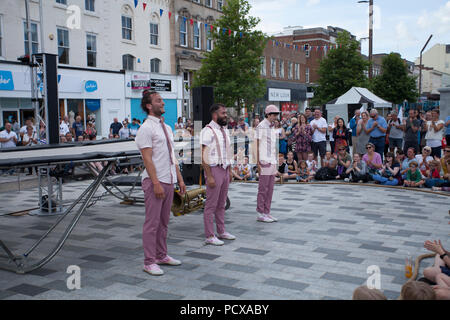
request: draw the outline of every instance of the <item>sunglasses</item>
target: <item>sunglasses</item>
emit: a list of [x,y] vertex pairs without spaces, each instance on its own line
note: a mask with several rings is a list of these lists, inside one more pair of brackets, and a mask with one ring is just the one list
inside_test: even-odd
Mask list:
[[339,151],[343,151],[347,149],[344,148],[340,148]]
[[424,149],[425,152],[430,152],[432,151],[428,149]]
[[373,149],[371,148],[373,147],[370,146],[366,147],[366,149]]
[[444,152],[450,152],[450,150],[444,150]]

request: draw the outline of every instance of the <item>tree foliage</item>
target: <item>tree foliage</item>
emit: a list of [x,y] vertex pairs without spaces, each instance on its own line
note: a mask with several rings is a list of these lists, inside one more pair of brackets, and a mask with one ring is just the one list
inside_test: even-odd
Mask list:
[[344,31],[339,33],[336,42],[338,46],[336,49],[329,50],[326,57],[320,63],[318,73],[320,77],[318,81],[318,87],[316,88],[314,98],[311,103],[313,105],[321,105],[340,96],[353,87],[368,87],[368,81],[364,72],[368,70],[369,62],[364,59],[360,52],[360,43],[352,38],[349,32]]
[[[230,107],[240,108],[244,105],[248,106],[263,97],[266,89],[266,81],[260,76],[261,58],[268,39],[261,31],[253,31],[261,19],[247,15],[251,7],[246,0],[229,0],[223,8],[223,15],[214,24],[214,30],[211,35],[214,40],[213,50],[205,54],[205,58],[202,62],[202,66],[194,75],[193,86],[214,86],[215,101],[221,102]],[[220,32],[217,32],[217,27],[220,27]],[[232,34],[227,33],[231,28]],[[237,31],[236,37],[232,32]],[[222,32],[225,27],[227,32]],[[239,36],[242,31],[242,37]]]
[[415,77],[408,75],[407,65],[398,53],[392,53],[383,58],[381,74],[373,78],[371,85],[373,92],[380,97],[388,101],[396,104],[400,104],[406,99],[411,102],[415,102],[418,96],[418,90],[417,92]]

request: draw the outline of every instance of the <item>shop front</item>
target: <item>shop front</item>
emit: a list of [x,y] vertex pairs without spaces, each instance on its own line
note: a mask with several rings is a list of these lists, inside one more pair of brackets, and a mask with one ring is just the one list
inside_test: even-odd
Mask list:
[[270,104],[276,105],[280,110],[282,118],[288,116],[293,113],[303,111],[306,100],[306,86],[302,84],[284,81],[268,80],[266,82],[267,90],[264,98],[255,105],[254,112],[256,114],[263,115],[265,107]]
[[[80,115],[85,129],[87,121],[95,122],[98,138],[108,137],[109,125],[115,116],[122,120],[127,116],[125,108],[125,97],[123,88],[124,80],[124,74],[120,72],[114,72],[59,66],[58,71],[58,83],[59,115],[61,119],[67,115],[71,125],[75,120],[76,116]],[[17,120],[20,126],[24,125],[26,119],[31,118],[36,119],[35,110],[31,102],[31,93],[30,70],[28,66],[13,62],[1,62],[0,67],[0,126],[3,126],[6,121],[11,122]],[[42,104],[42,84],[40,80],[42,76],[38,74],[37,84],[40,89],[39,97]]]
[[125,93],[127,102],[126,102],[128,113],[130,116],[130,120],[134,118],[139,119],[143,124],[143,120],[147,117],[146,113],[142,110],[141,105],[142,94],[144,90],[150,90],[157,91],[163,99],[165,104],[165,115],[164,113],[165,122],[172,127],[173,130],[178,117],[182,116],[182,77],[174,75],[144,73],[140,72],[127,72],[125,75],[126,82]]

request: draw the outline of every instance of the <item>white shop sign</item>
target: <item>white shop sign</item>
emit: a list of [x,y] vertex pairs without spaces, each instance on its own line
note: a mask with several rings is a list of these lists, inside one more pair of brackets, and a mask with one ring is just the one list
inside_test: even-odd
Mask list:
[[268,88],[268,100],[271,101],[291,101],[291,90],[289,89],[282,89]]

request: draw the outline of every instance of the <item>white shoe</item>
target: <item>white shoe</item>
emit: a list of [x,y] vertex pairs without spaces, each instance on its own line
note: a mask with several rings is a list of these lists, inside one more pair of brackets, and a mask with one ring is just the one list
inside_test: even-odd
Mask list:
[[349,178],[345,178],[344,181],[345,182],[349,182]]
[[218,238],[220,239],[231,240],[235,240],[236,238],[235,236],[227,232],[226,232],[222,234],[219,234]]
[[150,265],[144,265],[143,271],[148,273],[152,275],[159,276],[164,274],[163,270],[156,264],[152,264]]
[[260,215],[257,217],[257,221],[261,222],[270,223],[274,222],[275,221],[267,216],[267,215],[263,214],[265,215]]
[[273,222],[277,222],[278,220],[278,219],[274,217],[269,214],[265,215],[270,219],[274,220],[273,221]]
[[213,236],[211,237],[210,237],[205,240],[205,244],[215,245],[216,246],[220,246],[224,244],[225,243],[217,238],[218,237]]

